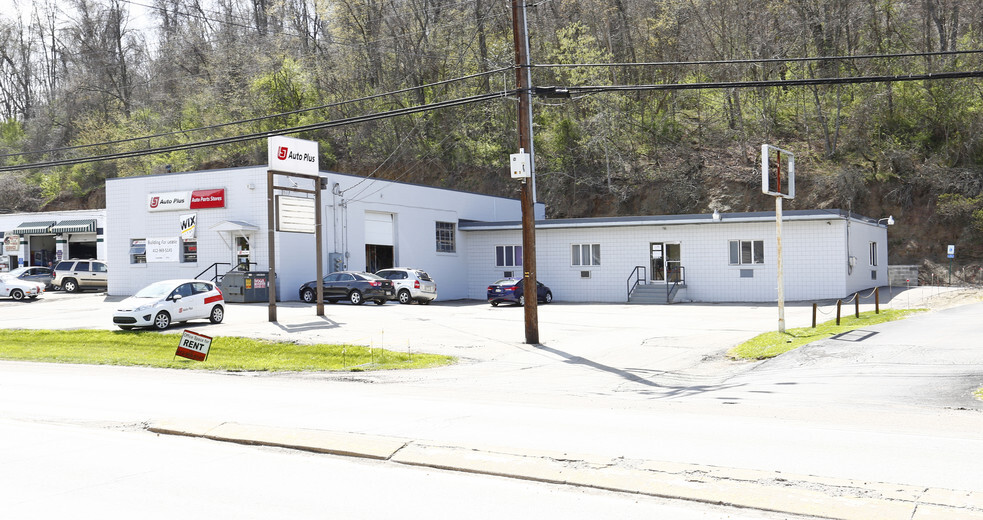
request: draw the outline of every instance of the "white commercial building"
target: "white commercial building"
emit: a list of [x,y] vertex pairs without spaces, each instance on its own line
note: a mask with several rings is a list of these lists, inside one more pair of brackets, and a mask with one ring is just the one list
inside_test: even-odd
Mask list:
[[[265,166],[107,179],[109,294],[130,295],[151,281],[170,278],[214,278],[242,264],[252,271],[269,271],[269,243],[267,170]],[[468,272],[459,224],[466,221],[499,221],[519,219],[522,214],[517,200],[321,171],[324,274],[340,269],[373,271],[386,267],[398,266],[424,268],[437,281],[440,300],[467,298]],[[315,234],[276,229],[273,235],[279,299],[296,301],[300,285],[316,277]],[[276,204],[282,216],[300,215],[289,230],[312,223],[303,213],[313,207],[313,195],[276,189]],[[313,181],[295,175],[277,174],[273,185],[313,191]],[[541,219],[545,212],[540,204],[536,212]]]
[[[672,301],[729,302],[764,302],[777,300],[777,228],[774,212],[542,220],[536,223],[537,279],[550,287],[555,301],[626,302],[639,284],[665,302],[672,289]],[[878,221],[836,210],[783,211],[782,241],[785,300],[809,300],[844,297],[857,291],[887,284],[887,226]],[[521,276],[521,226],[519,222],[473,222],[460,225],[466,240],[470,276],[468,298],[483,300],[488,283],[502,277]]]
[[[43,265],[67,256],[108,260],[109,295],[129,295],[153,281],[171,278],[217,279],[231,270],[269,272],[270,241],[266,166],[109,179],[106,184],[107,210],[94,210],[0,215],[7,269],[22,265]],[[619,302],[632,301],[769,302],[778,299],[776,222],[773,212],[567,219],[546,219],[544,206],[536,204],[537,279],[550,287],[556,301],[587,302]],[[519,200],[320,171],[323,274],[338,270],[374,271],[392,266],[424,268],[438,283],[439,300],[485,299],[487,285],[502,277],[523,277]],[[784,211],[782,230],[784,293],[788,302],[840,298],[862,290],[888,284],[886,219],[876,220],[837,210]],[[276,174],[274,197],[274,246],[279,299],[296,301],[300,285],[316,278],[314,179],[300,175]]]
[[104,234],[106,211],[102,209],[96,210],[76,210],[29,213],[14,213],[0,214],[0,235],[3,239],[3,250],[0,256],[0,271],[5,271],[25,266],[49,266],[63,259],[74,258],[106,258],[106,246]]

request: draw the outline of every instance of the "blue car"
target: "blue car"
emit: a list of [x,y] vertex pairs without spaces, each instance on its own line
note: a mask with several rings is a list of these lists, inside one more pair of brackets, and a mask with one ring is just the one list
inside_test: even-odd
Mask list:
[[[507,278],[499,280],[488,286],[487,291],[487,299],[492,306],[496,306],[500,303],[504,302],[517,304],[521,306],[525,304],[524,287],[524,279]],[[550,303],[553,298],[551,290],[542,283],[537,281],[537,301],[545,303]]]

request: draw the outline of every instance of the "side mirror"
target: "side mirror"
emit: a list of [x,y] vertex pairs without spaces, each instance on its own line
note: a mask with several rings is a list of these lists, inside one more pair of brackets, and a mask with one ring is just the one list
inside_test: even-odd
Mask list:
[[182,295],[180,294],[174,294],[173,296],[172,294],[171,300],[176,302],[182,299]]

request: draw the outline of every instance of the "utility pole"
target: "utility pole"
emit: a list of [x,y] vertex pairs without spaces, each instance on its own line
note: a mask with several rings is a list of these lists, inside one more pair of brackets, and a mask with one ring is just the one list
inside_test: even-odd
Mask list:
[[530,154],[531,177],[522,179],[521,194],[524,291],[524,315],[526,344],[539,344],[537,275],[536,271],[535,222],[534,200],[535,196],[535,158],[532,133],[531,74],[526,16],[524,0],[512,0],[514,48],[515,46],[516,81],[518,92],[518,142],[519,148]]

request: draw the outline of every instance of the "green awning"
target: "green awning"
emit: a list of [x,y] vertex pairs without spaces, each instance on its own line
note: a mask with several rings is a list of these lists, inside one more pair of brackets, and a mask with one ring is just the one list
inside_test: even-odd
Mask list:
[[12,230],[11,234],[24,235],[49,234],[51,233],[51,227],[55,225],[56,221],[40,221],[36,222],[24,222]]
[[58,224],[51,227],[51,232],[56,234],[67,233],[78,233],[91,232],[93,233],[97,231],[95,219],[83,219],[81,220],[67,220],[59,222]]

